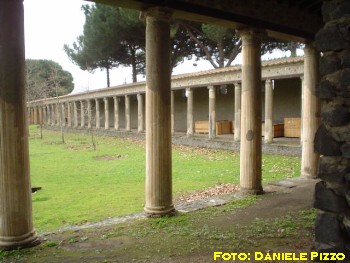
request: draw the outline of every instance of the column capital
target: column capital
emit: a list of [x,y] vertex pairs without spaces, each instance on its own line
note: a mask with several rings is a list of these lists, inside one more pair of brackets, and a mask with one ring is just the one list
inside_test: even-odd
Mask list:
[[215,90],[215,86],[214,85],[210,85],[207,87],[209,91]]
[[234,82],[233,84],[235,88],[241,88],[241,82]]
[[260,45],[261,40],[267,36],[267,34],[264,30],[253,28],[242,28],[236,30],[238,36],[241,37],[242,41],[242,44]]
[[169,23],[173,13],[170,9],[157,7],[151,7],[153,8],[146,9],[141,11],[140,18],[143,20],[147,18],[161,20]]
[[319,53],[316,48],[316,46],[315,42],[311,42],[311,41],[305,44],[304,53],[304,60],[305,62],[305,58],[309,56],[317,56]]

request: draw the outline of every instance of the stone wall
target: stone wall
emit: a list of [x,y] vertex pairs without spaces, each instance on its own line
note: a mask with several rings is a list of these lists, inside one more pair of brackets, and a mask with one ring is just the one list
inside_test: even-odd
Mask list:
[[318,175],[322,181],[316,185],[314,206],[319,209],[316,222],[315,241],[315,249],[320,252],[339,251],[350,251],[350,110],[350,2],[346,0],[330,0],[324,2],[322,9],[325,25],[316,35],[316,45],[318,50],[323,53],[320,65],[321,80],[317,88],[317,94],[322,103],[321,110],[321,116],[322,124],[316,133],[315,144],[315,150],[321,154],[318,171]]

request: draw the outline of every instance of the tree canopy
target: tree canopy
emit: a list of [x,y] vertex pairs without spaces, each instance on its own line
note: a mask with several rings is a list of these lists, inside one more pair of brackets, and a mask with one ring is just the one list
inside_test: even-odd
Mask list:
[[51,60],[46,60],[26,59],[26,79],[27,97],[29,101],[58,96],[65,95],[69,93],[74,89],[73,78],[70,72],[64,70],[58,63]]

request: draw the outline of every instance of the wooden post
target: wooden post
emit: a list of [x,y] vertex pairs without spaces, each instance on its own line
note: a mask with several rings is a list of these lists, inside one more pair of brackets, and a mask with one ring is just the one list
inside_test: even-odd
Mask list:
[[99,101],[96,97],[95,101],[96,113],[96,129],[99,129],[100,127],[100,108]]
[[137,94],[138,108],[138,132],[140,133],[144,131],[144,110],[143,95],[140,93]]
[[24,27],[24,18],[23,1],[19,0],[14,0],[10,1],[0,1],[0,23],[1,27],[0,40],[0,137],[1,144],[0,151],[0,249],[14,249],[20,246],[25,247],[37,244],[38,240],[33,226],[32,217],[32,202],[29,163],[28,134],[26,108],[25,76]]
[[173,89],[171,92],[171,133],[173,137],[175,134],[175,108],[174,110],[175,106],[175,92]]
[[234,129],[234,141],[240,141],[241,131],[241,84],[237,82],[235,84],[234,82],[235,90],[235,110]]
[[261,138],[262,134],[261,129],[261,61],[260,55],[261,45],[260,37],[257,32],[253,30],[246,29],[239,31],[239,33],[242,39],[242,95],[241,132],[240,165],[240,184],[241,190],[251,193],[262,193],[261,174]]
[[113,97],[114,103],[114,126],[115,130],[119,130],[119,98],[115,96]]
[[212,139],[216,137],[216,90],[214,86],[208,86],[209,92],[209,138]]
[[109,106],[108,99],[106,96],[104,99],[104,107],[105,115],[104,113],[105,117],[105,126],[104,124],[105,129],[109,129]]
[[171,92],[170,47],[170,14],[154,7],[146,12],[146,92],[146,199],[145,212],[150,215],[166,215],[175,211],[172,201],[172,165],[171,142]]
[[194,123],[193,106],[193,91],[191,88],[187,88],[186,90],[187,100],[187,135],[188,137],[193,136],[194,132]]
[[125,95],[125,130],[127,131],[131,131],[130,118],[130,95]]
[[302,150],[301,173],[301,177],[312,178],[317,178],[317,170],[319,155],[314,150],[314,140],[316,132],[320,124],[320,104],[319,100],[316,96],[316,85],[319,78],[318,65],[319,55],[315,47],[311,44],[307,44],[304,50],[304,81],[302,107],[303,112],[302,115]]
[[274,134],[273,129],[273,88],[272,81],[268,78],[265,82],[265,128],[264,139],[265,143],[269,144],[273,142],[273,138]]

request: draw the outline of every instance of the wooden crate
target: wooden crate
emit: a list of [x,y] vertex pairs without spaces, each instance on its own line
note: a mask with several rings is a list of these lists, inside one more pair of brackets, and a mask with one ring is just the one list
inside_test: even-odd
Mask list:
[[207,121],[196,121],[195,124],[195,132],[198,133],[209,133],[209,122]]
[[[275,138],[279,137],[283,137],[284,135],[284,124],[274,124],[273,127],[273,137]],[[262,123],[262,136],[264,136],[265,132],[265,125],[266,124]]]
[[[216,124],[216,135],[225,134],[232,134],[232,121],[228,121],[224,120],[226,121],[217,121]],[[209,133],[209,122],[207,121],[196,121],[195,124],[195,132],[197,133],[201,133],[206,134],[204,133]]]
[[232,121],[225,120],[223,121],[217,121],[216,124],[216,133],[217,135],[224,134],[232,134]]
[[301,118],[284,118],[284,136],[287,137],[300,138],[301,134]]

